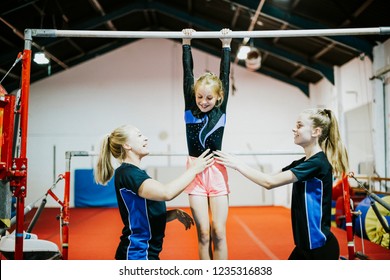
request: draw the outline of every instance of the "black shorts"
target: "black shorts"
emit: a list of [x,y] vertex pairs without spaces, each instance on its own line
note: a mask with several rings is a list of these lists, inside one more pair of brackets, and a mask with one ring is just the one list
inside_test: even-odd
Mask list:
[[295,247],[289,257],[289,260],[337,260],[339,259],[340,251],[339,244],[335,236],[331,233],[327,240],[327,241],[324,246],[314,249],[310,250],[306,250],[298,247]]

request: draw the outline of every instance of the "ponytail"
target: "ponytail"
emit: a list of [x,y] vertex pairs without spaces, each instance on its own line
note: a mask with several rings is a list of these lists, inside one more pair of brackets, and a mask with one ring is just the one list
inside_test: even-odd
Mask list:
[[94,171],[95,182],[102,185],[106,185],[111,178],[113,177],[114,173],[114,168],[111,161],[112,157],[120,161],[125,160],[126,156],[126,152],[123,146],[128,141],[129,133],[130,129],[134,129],[134,127],[129,125],[125,125],[120,127],[116,129],[110,134],[105,136],[102,141],[100,151],[98,158],[97,164]]
[[312,118],[314,128],[318,127],[322,129],[322,133],[319,139],[319,143],[322,149],[326,155],[333,168],[335,176],[339,177],[349,172],[349,163],[347,151],[341,139],[338,123],[336,118],[334,114],[331,110],[327,109],[315,109],[309,111],[311,120]]
[[109,147],[109,140],[110,136],[108,135],[103,138],[99,155],[94,175],[96,183],[103,185],[106,185],[108,181],[112,178],[114,171],[114,169],[111,162],[111,153]]

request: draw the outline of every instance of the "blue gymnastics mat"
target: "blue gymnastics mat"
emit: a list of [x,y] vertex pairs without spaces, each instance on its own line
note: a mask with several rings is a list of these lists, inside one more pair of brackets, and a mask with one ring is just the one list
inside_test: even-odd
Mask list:
[[111,179],[106,186],[101,185],[95,183],[93,173],[93,169],[76,169],[74,172],[74,188],[75,196],[74,201],[75,207],[117,207],[117,201],[115,191],[114,182],[114,178]]

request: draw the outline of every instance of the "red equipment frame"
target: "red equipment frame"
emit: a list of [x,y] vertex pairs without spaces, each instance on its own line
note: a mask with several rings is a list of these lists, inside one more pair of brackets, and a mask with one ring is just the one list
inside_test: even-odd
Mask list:
[[346,227],[347,237],[348,255],[348,259],[351,260],[355,259],[356,254],[355,249],[354,237],[353,228],[352,216],[353,214],[351,210],[350,190],[350,186],[348,180],[349,176],[345,174],[343,174],[342,179],[343,195],[344,207],[345,217]]
[[[15,112],[15,96],[7,95],[1,98],[0,106],[4,109],[3,118],[2,147],[0,170],[0,179],[9,182],[13,196],[16,197],[16,218],[15,241],[15,259],[23,259],[23,236],[25,199],[27,192],[27,166],[28,168],[26,153],[27,141],[28,109],[28,105],[30,85],[31,53],[31,48],[26,48],[23,53],[18,55],[22,61],[22,71],[20,109]],[[18,155],[13,155],[13,135],[19,131],[15,131],[15,114],[19,114],[20,118],[20,147]]]
[[8,172],[9,169],[12,165],[12,154],[13,144],[12,146],[14,131],[14,114],[15,100],[15,96],[9,95],[0,96],[0,108],[3,108],[2,134],[0,143],[1,147],[0,175],[0,178],[5,178],[9,175]]

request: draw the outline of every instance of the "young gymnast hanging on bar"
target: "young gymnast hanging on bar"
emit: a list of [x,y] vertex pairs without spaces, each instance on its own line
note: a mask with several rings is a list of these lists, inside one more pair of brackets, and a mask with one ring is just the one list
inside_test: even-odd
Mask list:
[[[189,155],[187,165],[190,166],[191,162],[198,157],[208,149],[212,151],[221,149],[224,129],[226,121],[226,112],[229,90],[230,60],[230,48],[231,38],[226,37],[231,31],[227,29],[221,29],[222,55],[220,65],[220,77],[212,73],[206,72],[194,82],[193,63],[191,48],[191,35],[196,31],[192,29],[184,29],[183,32],[186,36],[182,39],[184,79],[183,83],[185,106],[185,117],[187,144]],[[197,230],[199,258],[203,260],[218,259],[228,259],[228,253],[226,235],[226,224],[228,213],[228,199],[229,189],[226,169],[223,165],[215,163],[203,172],[198,174],[185,191],[189,196],[189,202]],[[211,212],[211,224],[209,217]]]
[[333,176],[344,176],[348,171],[348,157],[347,152],[341,140],[337,121],[333,111],[326,109],[307,109],[300,114],[296,122],[296,126],[293,130],[294,136],[294,143],[302,147],[305,153],[304,157],[283,168],[281,172],[272,175],[263,173],[256,169],[249,166],[233,155],[220,151],[214,152],[216,161],[226,166],[236,170],[255,183],[267,189],[272,189],[293,182],[291,211],[292,227],[295,247],[289,257],[290,260],[339,260],[339,243],[331,231],[331,211]]
[[[213,163],[213,154],[208,154],[209,150],[204,151],[196,160],[192,161],[187,170],[181,175],[169,183],[164,184],[151,178],[141,167],[141,160],[149,154],[147,137],[142,134],[139,129],[131,125],[120,126],[103,138],[95,171],[95,182],[105,185],[114,175],[115,188],[119,211],[124,225],[115,256],[116,260],[158,260],[162,247],[166,222],[176,219],[183,223],[186,229],[190,228],[193,223],[192,218],[182,210],[176,209],[167,211],[165,201],[171,200],[181,193],[194,178],[197,173],[201,172]],[[121,164],[115,169],[111,161],[113,157]]]

